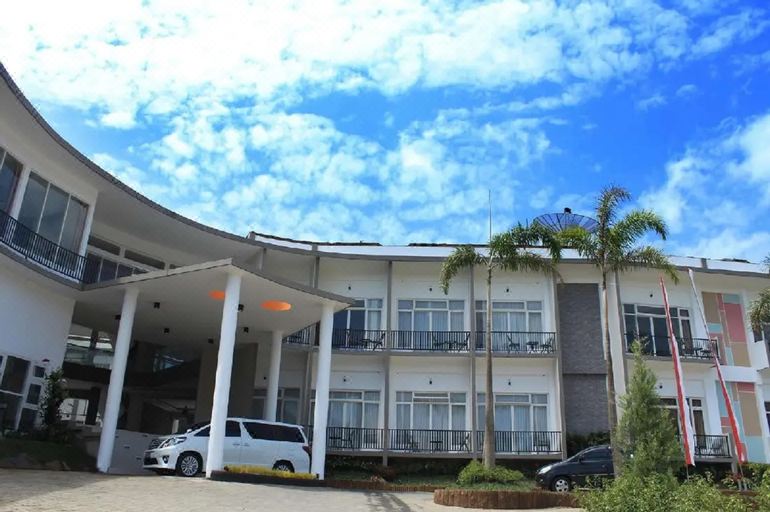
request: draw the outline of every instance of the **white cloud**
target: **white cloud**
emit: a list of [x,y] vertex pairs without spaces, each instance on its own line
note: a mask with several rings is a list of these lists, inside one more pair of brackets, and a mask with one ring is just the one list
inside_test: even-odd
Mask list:
[[680,98],[690,98],[697,94],[699,91],[698,87],[694,84],[684,84],[678,88],[676,92],[676,96]]
[[639,110],[645,111],[665,105],[667,102],[666,98],[660,93],[655,93],[653,95],[637,101],[636,104],[636,108]]
[[760,186],[766,204],[770,204],[770,112],[755,119],[744,128],[735,133],[726,143],[727,148],[737,151],[739,155],[738,160],[731,162],[728,168],[735,178],[748,181]]
[[746,9],[737,14],[722,17],[716,20],[694,44],[691,53],[696,57],[711,54],[721,50],[736,42],[744,42],[752,39],[762,33],[768,26],[768,22],[764,17],[764,11],[752,9]]

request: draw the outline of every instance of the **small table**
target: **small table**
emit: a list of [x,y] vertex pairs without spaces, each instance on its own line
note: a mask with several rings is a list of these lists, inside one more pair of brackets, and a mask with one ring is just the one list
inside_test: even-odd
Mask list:
[[431,450],[432,452],[436,452],[441,451],[441,448],[443,444],[443,440],[431,440],[430,442],[431,446]]
[[540,343],[536,341],[530,341],[526,343],[529,352],[536,352]]

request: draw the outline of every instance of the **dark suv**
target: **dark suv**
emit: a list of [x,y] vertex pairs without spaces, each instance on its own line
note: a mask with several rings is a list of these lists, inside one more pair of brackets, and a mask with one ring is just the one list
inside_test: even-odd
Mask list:
[[611,448],[607,445],[588,448],[565,460],[545,466],[539,469],[536,475],[536,483],[543,488],[558,492],[567,492],[575,486],[580,486],[585,484],[588,478],[595,479],[609,478],[614,474]]

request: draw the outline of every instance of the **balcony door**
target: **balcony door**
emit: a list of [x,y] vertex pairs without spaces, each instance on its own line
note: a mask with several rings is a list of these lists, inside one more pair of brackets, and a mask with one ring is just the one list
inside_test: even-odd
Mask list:
[[[521,349],[529,339],[525,333],[539,333],[543,330],[542,307],[542,301],[493,301],[492,328],[492,345],[494,351],[503,351],[508,349],[510,344],[519,344]],[[477,348],[483,348],[484,333],[486,329],[486,300],[476,300],[475,304],[476,308],[476,340]]]
[[[642,341],[643,352],[648,355],[671,357],[669,342],[669,336],[664,307],[631,304],[623,304],[628,350],[635,339]],[[693,343],[688,309],[670,307],[674,334],[686,353],[692,353]]]
[[383,341],[378,339],[382,336],[379,332],[381,328],[383,299],[357,299],[351,307],[334,315],[333,328],[333,346],[340,347],[357,346],[362,340]]
[[[552,447],[544,445],[550,441],[545,433],[548,429],[548,394],[495,394],[495,411],[496,451],[503,453],[525,453],[541,451],[551,451]],[[477,400],[478,427],[480,431],[484,431],[485,419],[485,393],[479,393]]]
[[398,330],[395,348],[405,349],[426,350],[438,349],[445,346],[450,342],[462,342],[467,335],[461,332],[464,328],[464,301],[460,300],[398,300]]

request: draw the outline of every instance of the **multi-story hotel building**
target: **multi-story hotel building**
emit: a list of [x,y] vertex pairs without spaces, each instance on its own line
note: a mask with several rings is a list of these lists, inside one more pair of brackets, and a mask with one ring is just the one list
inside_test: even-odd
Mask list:
[[[156,204],[107,173],[62,139],[28,102],[4,69],[0,68],[0,423],[6,429],[29,429],[36,423],[45,372],[63,366],[71,396],[63,407],[67,420],[100,434],[98,468],[114,468],[115,432],[165,433],[195,421],[213,419],[212,438],[221,435],[226,415],[275,419],[308,425],[313,437],[313,470],[322,473],[325,453],[397,457],[470,457],[481,448],[484,386],[483,335],[486,290],[483,272],[459,274],[445,295],[438,282],[440,266],[453,247],[422,244],[405,246],[306,242],[253,233],[241,237],[198,224]],[[598,270],[567,250],[557,276],[521,273],[497,274],[492,291],[496,447],[500,458],[563,459],[567,435],[607,431],[607,401],[602,309]],[[679,335],[687,397],[697,438],[696,455],[699,460],[730,461],[733,452],[725,408],[711,360],[717,349],[751,461],[770,461],[770,377],[766,334],[751,332],[746,319],[746,305],[770,282],[765,268],[747,262],[675,257],[683,282],[668,287],[675,329]],[[610,278],[609,321],[617,390],[623,393],[633,365],[628,340],[641,338],[666,406],[675,407],[672,365],[657,271],[635,271]],[[694,269],[708,325],[704,326],[685,272]]]

